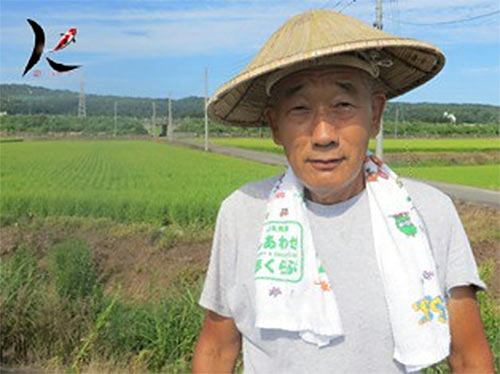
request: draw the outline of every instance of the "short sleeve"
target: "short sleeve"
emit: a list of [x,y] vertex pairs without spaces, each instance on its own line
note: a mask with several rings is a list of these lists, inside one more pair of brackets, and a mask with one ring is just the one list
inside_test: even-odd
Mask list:
[[218,213],[209,264],[202,293],[199,302],[201,306],[225,317],[233,317],[229,307],[227,299],[227,290],[228,280],[235,278],[231,273],[231,269],[235,268],[230,264],[234,256],[234,239],[227,234],[231,231],[231,223],[229,219],[226,205],[223,203]]
[[486,290],[486,286],[479,276],[477,267],[469,241],[459,216],[452,202],[450,201],[449,217],[451,225],[448,250],[448,257],[446,267],[445,285],[448,296],[452,287],[472,285],[482,290]]

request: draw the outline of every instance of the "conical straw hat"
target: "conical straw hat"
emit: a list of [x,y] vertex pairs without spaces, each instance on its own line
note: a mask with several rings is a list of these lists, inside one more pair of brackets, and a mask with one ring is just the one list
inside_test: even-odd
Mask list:
[[428,81],[442,69],[445,59],[443,53],[435,47],[427,43],[412,39],[397,37],[372,27],[354,18],[329,10],[311,10],[291,18],[275,32],[255,57],[238,75],[219,88],[208,102],[208,115],[213,119],[229,125],[244,126],[259,126],[264,123],[263,111],[269,99],[266,89],[266,82],[270,76],[283,69],[313,66],[320,64],[335,55],[360,53],[373,56],[374,52],[377,58],[370,63],[379,63],[378,87],[383,90],[388,98],[396,97]]

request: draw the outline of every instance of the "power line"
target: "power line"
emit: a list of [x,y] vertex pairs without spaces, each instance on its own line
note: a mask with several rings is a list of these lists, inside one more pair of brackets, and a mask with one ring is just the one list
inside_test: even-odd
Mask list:
[[495,11],[480,15],[471,17],[463,18],[458,20],[446,21],[430,23],[417,23],[399,20],[400,23],[411,25],[420,26],[432,26],[437,25],[454,24],[466,22],[474,20],[488,17],[500,13],[500,10],[496,10],[498,11]]
[[394,29],[392,30],[391,31],[398,35],[401,33],[400,13],[399,8],[399,1],[397,0],[393,0],[389,1],[389,4],[391,16],[387,18],[393,19],[394,25]]
[[341,9],[340,8],[339,13],[341,13],[346,9],[352,5],[357,1],[355,0],[353,0],[347,4]]
[[[331,8],[334,9],[338,6],[343,2],[346,0],[338,0],[334,6]],[[324,4],[324,5],[319,8],[321,9],[325,9],[329,3],[330,4],[333,1],[329,0]]]

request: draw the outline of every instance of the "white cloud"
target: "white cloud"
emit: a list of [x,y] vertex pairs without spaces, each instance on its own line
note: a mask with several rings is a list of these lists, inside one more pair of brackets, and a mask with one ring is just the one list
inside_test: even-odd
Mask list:
[[467,74],[479,76],[488,75],[493,75],[491,76],[497,75],[497,77],[500,72],[500,66],[496,65],[497,66],[480,66],[462,67],[459,71],[463,74]]
[[[80,8],[68,8],[61,11],[42,13],[39,18],[47,23],[43,26],[47,34],[47,49],[55,45],[59,33],[71,26],[78,27],[77,47],[71,46],[73,53],[80,55],[92,53],[120,57],[204,55],[215,51],[244,53],[255,52],[279,25],[292,15],[322,5],[333,6],[336,1],[229,1],[222,7],[220,2],[199,2],[192,10],[168,8],[168,2],[123,2],[115,11],[105,10],[90,1]],[[415,22],[430,23],[456,19],[479,14],[495,8],[494,2],[486,2],[482,0],[426,0],[399,2],[394,0],[385,5],[386,16],[384,22],[387,31],[428,41],[441,46],[466,42],[471,43],[499,43],[499,32],[492,32],[498,25],[498,19],[483,19],[479,22],[472,22],[459,25],[445,25],[433,27],[403,24],[404,20]],[[5,26],[3,21],[0,29],[4,36],[2,49],[17,48],[30,49],[32,41],[31,30],[27,24]],[[359,1],[344,11],[369,23],[373,17],[374,7],[371,3]],[[340,9],[351,0],[343,0]],[[2,15],[2,21],[8,17]]]

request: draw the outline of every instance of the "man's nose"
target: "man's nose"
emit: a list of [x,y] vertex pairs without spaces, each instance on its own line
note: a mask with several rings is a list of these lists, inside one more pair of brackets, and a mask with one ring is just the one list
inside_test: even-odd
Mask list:
[[313,146],[320,147],[336,147],[339,143],[337,131],[336,127],[332,120],[329,116],[328,110],[324,108],[318,108],[314,114],[312,126],[312,139]]

